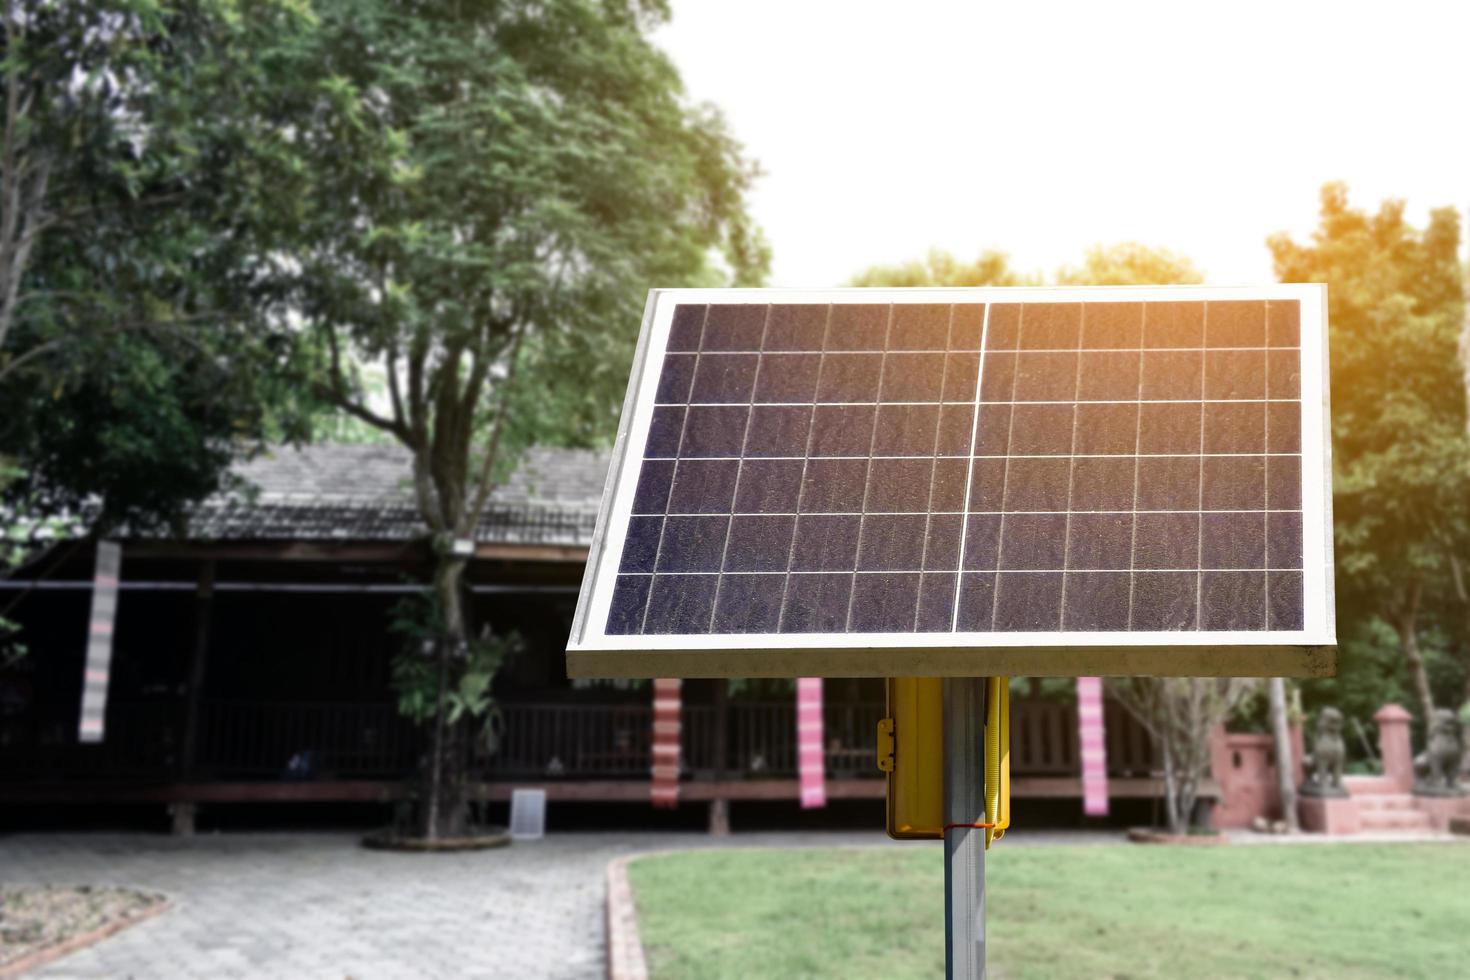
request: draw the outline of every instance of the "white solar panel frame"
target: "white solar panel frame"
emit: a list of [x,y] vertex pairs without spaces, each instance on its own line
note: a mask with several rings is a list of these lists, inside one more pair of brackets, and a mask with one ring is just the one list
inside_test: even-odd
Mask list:
[[[1275,284],[1260,286],[1169,286],[781,289],[651,289],[567,650],[569,677],[943,676],[1136,674],[1194,676],[1329,676],[1336,672],[1326,285]],[[849,304],[1194,302],[1295,300],[1300,303],[1303,625],[1302,630],[1178,631],[900,632],[865,633],[607,634],[605,629],[675,308],[683,304]]]

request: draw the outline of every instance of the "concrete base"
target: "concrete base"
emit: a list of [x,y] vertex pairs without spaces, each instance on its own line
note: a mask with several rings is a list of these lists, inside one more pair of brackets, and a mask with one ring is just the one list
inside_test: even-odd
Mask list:
[[176,836],[192,836],[195,832],[197,812],[197,804],[190,802],[179,802],[170,805],[171,825],[171,833]]
[[1431,826],[1438,831],[1445,831],[1449,829],[1452,820],[1459,817],[1470,822],[1470,797],[1436,797],[1415,795],[1415,807],[1429,816]]
[[1350,798],[1303,797],[1299,799],[1298,809],[1301,827],[1304,831],[1337,835],[1359,834],[1361,828],[1357,803]]
[[708,823],[708,832],[711,836],[720,837],[727,837],[730,833],[729,810],[728,801],[724,799],[716,799],[709,802]]
[[1413,779],[1403,779],[1387,776],[1378,775],[1374,776],[1344,776],[1343,785],[1351,796],[1358,796],[1405,793],[1409,791]]

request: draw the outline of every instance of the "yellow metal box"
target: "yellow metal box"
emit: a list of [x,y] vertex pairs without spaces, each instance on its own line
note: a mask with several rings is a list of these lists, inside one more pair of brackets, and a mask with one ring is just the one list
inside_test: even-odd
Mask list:
[[886,773],[887,833],[895,839],[942,839],[944,824],[943,805],[943,707],[941,678],[899,678],[887,679],[887,716],[879,725],[878,767]]

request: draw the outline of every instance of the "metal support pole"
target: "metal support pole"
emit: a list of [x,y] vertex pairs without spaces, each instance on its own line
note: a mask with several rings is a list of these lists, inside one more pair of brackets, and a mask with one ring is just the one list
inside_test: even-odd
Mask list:
[[[983,980],[985,974],[984,829],[951,826],[945,834],[946,938],[946,975],[949,980]],[[944,812],[946,825],[982,822],[984,818],[983,757],[986,678],[946,678],[943,683],[944,711]]]

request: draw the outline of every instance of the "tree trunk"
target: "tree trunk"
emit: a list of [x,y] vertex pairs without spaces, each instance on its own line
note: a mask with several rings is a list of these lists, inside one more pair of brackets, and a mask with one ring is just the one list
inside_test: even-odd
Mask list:
[[1277,778],[1284,820],[1290,832],[1294,833],[1300,830],[1297,815],[1293,750],[1290,734],[1285,684],[1281,677],[1268,678],[1269,707],[1277,764]]
[[1182,737],[1175,754],[1176,776],[1178,799],[1177,806],[1181,827],[1178,833],[1186,833],[1195,822],[1199,786],[1207,761],[1209,726],[1205,719],[1205,706],[1202,702],[1208,693],[1203,686],[1211,682],[1192,677],[1187,682],[1186,713],[1182,730],[1176,729]]
[[1417,617],[1422,591],[1422,579],[1415,576],[1408,585],[1405,601],[1399,612],[1396,625],[1401,650],[1410,673],[1423,713],[1423,719],[1426,726],[1431,723],[1435,707],[1424,661],[1417,639]]
[[[1458,649],[1465,670],[1461,703],[1470,703],[1470,590],[1467,586],[1463,564],[1457,555],[1451,552],[1449,558],[1453,581],[1459,600],[1465,607],[1465,627],[1459,639]],[[1470,328],[1470,316],[1465,322]],[[1462,352],[1465,350],[1462,340]]]
[[443,632],[436,646],[438,681],[434,722],[419,814],[419,834],[427,840],[464,836],[468,829],[468,804],[467,789],[468,749],[462,722],[450,724],[448,720],[447,693],[458,665],[466,655],[468,632],[462,589],[465,559],[441,554],[437,559],[433,586],[440,613]]
[[727,772],[728,740],[728,688],[730,681],[724,678],[718,678],[715,682],[715,729],[713,734],[714,776],[716,781],[723,781]]
[[1166,732],[1160,740],[1163,757],[1165,788],[1165,817],[1168,830],[1173,834],[1181,834],[1185,832],[1178,805],[1178,784],[1170,737]]

